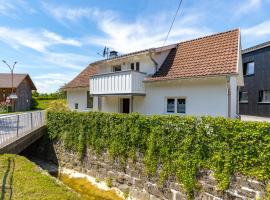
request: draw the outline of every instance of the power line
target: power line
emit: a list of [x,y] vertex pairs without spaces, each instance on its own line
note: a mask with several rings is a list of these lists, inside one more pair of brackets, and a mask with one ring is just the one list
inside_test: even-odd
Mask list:
[[182,4],[182,1],[184,0],[180,0],[178,7],[175,14],[171,25],[168,32],[163,44],[162,47],[164,46],[168,38],[174,24],[174,23],[179,11]]

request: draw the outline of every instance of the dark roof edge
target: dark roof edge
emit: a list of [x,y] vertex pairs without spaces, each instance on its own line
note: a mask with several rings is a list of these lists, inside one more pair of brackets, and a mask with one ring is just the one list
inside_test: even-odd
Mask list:
[[244,54],[255,51],[260,49],[265,48],[270,46],[270,41],[266,42],[253,46],[246,49],[242,50],[242,54]]

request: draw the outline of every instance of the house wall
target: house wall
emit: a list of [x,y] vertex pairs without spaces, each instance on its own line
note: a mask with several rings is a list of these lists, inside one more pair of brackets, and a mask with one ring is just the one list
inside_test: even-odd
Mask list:
[[97,97],[94,97],[94,108],[92,109],[87,108],[87,91],[89,91],[89,89],[87,88],[82,88],[78,89],[73,89],[67,90],[67,100],[68,106],[70,110],[75,110],[75,103],[78,103],[78,111],[83,111],[98,110],[98,101]]
[[137,98],[139,102],[143,97],[135,97],[134,110],[144,114],[166,114],[166,99],[169,97],[181,97],[186,98],[186,115],[195,115],[199,116],[203,115],[222,116],[227,117],[227,97],[226,82],[224,78],[212,78],[214,79],[189,80],[175,81],[155,83],[146,83],[146,95],[142,104],[136,101]]
[[[226,78],[210,78],[212,79],[189,80],[175,81],[152,83],[145,83],[146,91],[146,96],[133,96],[133,112],[138,112],[142,114],[166,114],[166,101],[167,97],[182,97],[186,98],[186,115],[195,115],[199,116],[204,115],[218,116],[222,116],[227,117],[227,97]],[[102,97],[102,112],[119,112],[119,98],[128,98],[124,96],[108,96],[106,97]],[[232,94],[232,111],[233,117],[235,117],[236,109],[236,102],[235,98],[236,92],[235,90]]]
[[266,116],[270,117],[270,104],[264,103],[258,103],[259,97],[259,90],[270,90],[270,47],[265,48],[261,49],[248,53],[242,55],[243,63],[252,62],[253,60],[255,64],[254,71],[254,75],[246,76],[244,76],[244,80],[245,86],[240,88],[240,91],[243,91],[248,92],[248,103],[240,103],[240,114],[249,115]]
[[[140,62],[140,71],[149,74],[154,74],[156,70],[156,67],[154,63],[151,59],[149,55],[141,55],[137,56],[134,56],[130,57],[120,60],[114,61],[116,62],[111,61],[109,65],[108,63],[102,64],[100,65],[99,70],[98,68],[100,74],[112,72],[112,67],[116,65],[121,65],[122,72],[123,71],[130,70],[130,64],[133,63]],[[166,50],[166,51],[155,54],[153,54],[153,57],[158,64],[158,68],[160,67],[166,58],[169,53],[169,50]]]
[[15,102],[15,110],[17,111],[21,111],[30,110],[31,106],[32,96],[32,91],[31,87],[28,82],[27,79],[24,79],[21,83],[16,89],[16,93],[18,97],[18,98]]

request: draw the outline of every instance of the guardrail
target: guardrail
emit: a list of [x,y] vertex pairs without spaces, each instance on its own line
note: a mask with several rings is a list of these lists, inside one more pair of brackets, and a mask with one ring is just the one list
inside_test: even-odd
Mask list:
[[2,117],[0,114],[0,147],[11,141],[16,140],[16,138],[19,138],[29,133],[33,130],[37,129],[45,125],[45,111],[36,111],[32,112],[28,112],[20,114],[3,115]]

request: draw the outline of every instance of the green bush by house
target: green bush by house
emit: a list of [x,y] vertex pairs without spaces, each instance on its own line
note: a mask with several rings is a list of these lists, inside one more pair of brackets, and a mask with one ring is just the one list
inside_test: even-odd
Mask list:
[[66,148],[72,149],[83,154],[86,147],[94,148],[98,153],[104,150],[109,152],[112,157],[118,157],[124,163],[128,158],[135,159],[138,151],[144,156],[147,173],[154,175],[157,173],[157,168],[161,169],[160,176],[160,184],[170,176],[176,176],[179,182],[183,184],[187,192],[191,195],[198,186],[196,178],[199,169],[210,169],[214,171],[216,179],[218,180],[219,188],[223,190],[227,188],[232,174],[239,172],[247,176],[254,177],[260,180],[270,180],[270,123],[256,122],[243,122],[239,120],[220,118],[206,117],[198,118],[186,116],[185,117],[173,116],[145,116],[137,114],[117,114],[93,112],[86,113],[70,112],[48,112],[48,132],[51,139],[57,139],[62,140]]

